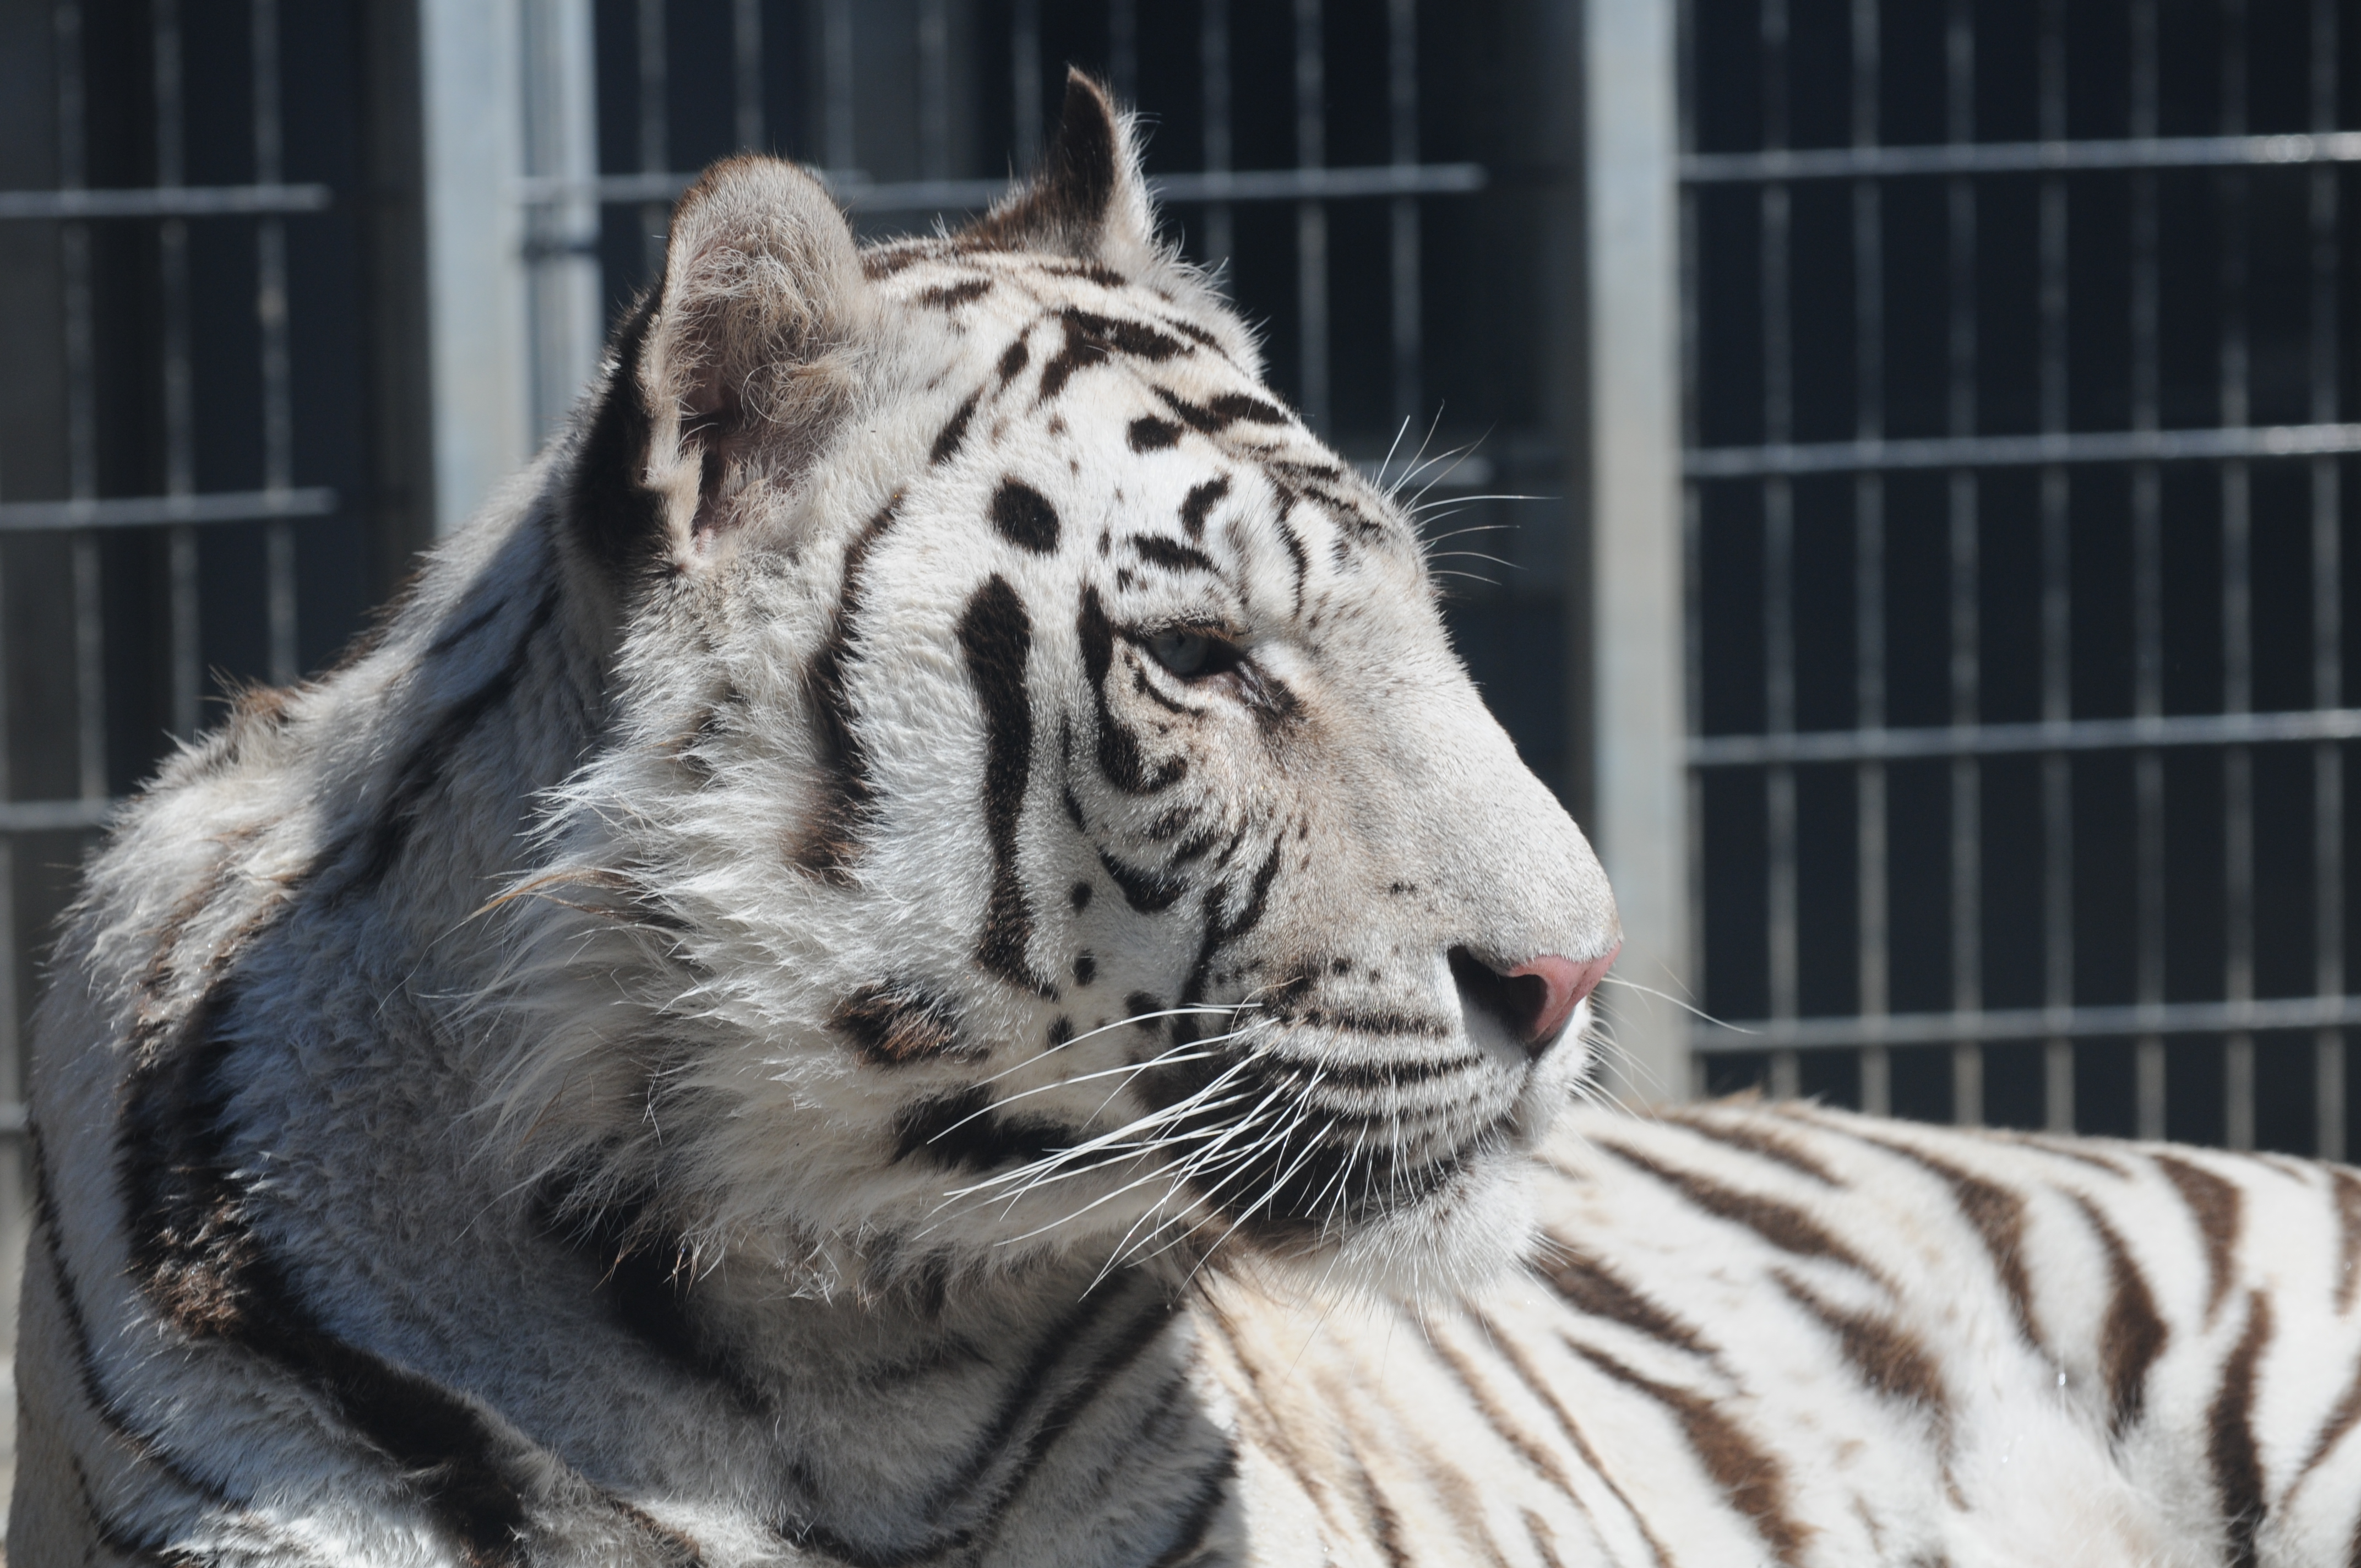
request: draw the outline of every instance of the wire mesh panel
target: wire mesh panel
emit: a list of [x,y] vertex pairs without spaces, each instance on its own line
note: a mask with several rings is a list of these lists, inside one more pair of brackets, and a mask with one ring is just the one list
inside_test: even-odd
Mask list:
[[2356,168],[2361,145],[2361,8],[2345,0],[1692,0],[1683,16],[1692,804],[1707,1010],[1695,1036],[1704,1087],[1804,1093],[1939,1120],[2117,1132],[2345,1156],[2349,1098],[2344,1044],[2361,1005],[2348,992],[2348,754],[2361,715],[2346,706],[2355,477]]
[[[368,74],[371,49],[385,49],[380,16],[368,5],[0,0],[0,1128],[13,1146],[24,1129],[20,1038],[42,948],[98,823],[175,742],[209,724],[241,685],[291,680],[323,663],[349,637],[412,543],[390,460],[400,419],[371,357],[381,326],[372,246],[390,183],[368,116],[387,94]],[[24,1198],[14,1152],[0,1167],[0,1332],[12,1345]]]

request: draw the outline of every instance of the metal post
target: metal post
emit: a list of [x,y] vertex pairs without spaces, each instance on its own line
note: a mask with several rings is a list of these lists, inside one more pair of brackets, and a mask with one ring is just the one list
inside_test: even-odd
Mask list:
[[[1594,558],[1598,738],[1594,836],[1619,899],[1626,941],[1619,972],[1636,983],[1679,994],[1689,977],[1689,891],[1685,752],[1687,727],[1683,671],[1683,509],[1679,466],[1675,63],[1673,8],[1658,0],[1593,0],[1584,16],[1585,164],[1589,283],[1590,515]],[[1678,1100],[1690,1091],[1686,1017],[1677,1007],[1626,987],[1618,995],[1610,1087],[1627,1102]]]
[[[533,205],[526,216],[533,439],[544,440],[555,430],[598,368],[602,339],[602,284],[596,249],[598,218],[597,204],[583,195]],[[532,177],[588,182],[598,175],[594,18],[590,0],[522,0],[525,171]],[[760,135],[758,100],[752,128]],[[739,118],[747,119],[742,93]]]
[[420,0],[435,529],[439,535],[458,527],[529,454],[532,441],[523,214],[511,186],[523,170],[520,0]]

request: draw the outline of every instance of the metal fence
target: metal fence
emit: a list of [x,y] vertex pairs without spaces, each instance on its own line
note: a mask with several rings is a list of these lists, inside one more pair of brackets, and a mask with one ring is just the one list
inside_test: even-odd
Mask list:
[[1924,1116],[2345,1154],[2350,1101],[2345,1030],[2361,1022],[2348,916],[2352,644],[2356,334],[2355,163],[2361,159],[2361,10],[2347,0],[1880,4],[1875,0],[1693,0],[1684,16],[1681,181],[1694,895],[1707,1009],[1745,1029],[1698,1024],[1699,1083],[1815,1093]]
[[400,8],[388,5],[307,5],[0,0],[0,1333],[12,1344],[25,1218],[21,1036],[46,942],[99,823],[178,738],[195,735],[241,684],[293,680],[348,639],[423,531],[403,466],[402,375],[379,376],[382,345],[403,335],[401,264],[377,209],[400,198],[403,159],[384,148],[385,73],[400,74]]

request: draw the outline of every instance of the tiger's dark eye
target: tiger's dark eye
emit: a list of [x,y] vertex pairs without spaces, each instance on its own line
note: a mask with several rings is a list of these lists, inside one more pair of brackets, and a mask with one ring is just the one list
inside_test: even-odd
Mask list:
[[1214,662],[1214,640],[1201,632],[1183,630],[1174,630],[1159,633],[1148,641],[1149,653],[1173,675],[1185,679],[1205,673]]

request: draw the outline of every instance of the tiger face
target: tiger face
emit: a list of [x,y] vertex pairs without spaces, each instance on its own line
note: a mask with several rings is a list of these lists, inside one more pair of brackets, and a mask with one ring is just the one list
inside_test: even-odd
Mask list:
[[[1448,644],[1416,534],[1399,506],[1320,443],[1263,385],[1252,340],[1197,277],[1158,248],[1126,126],[1079,78],[1043,178],[965,234],[859,252],[825,194],[791,166],[750,159],[719,168],[682,203],[662,291],[620,336],[609,393],[581,439],[576,505],[617,511],[605,551],[627,585],[614,743],[568,784],[550,821],[550,859],[512,901],[511,1009],[529,1018],[503,1109],[529,1161],[602,1201],[627,1187],[676,1231],[840,1280],[950,1276],[1058,1253],[1104,1261],[1285,1256],[1363,1286],[1409,1291],[1453,1283],[1516,1254],[1527,1237],[1521,1160],[1586,1070],[1590,994],[1619,943],[1614,904],[1588,845],[1489,716]],[[622,477],[600,491],[597,464],[615,453]]]

